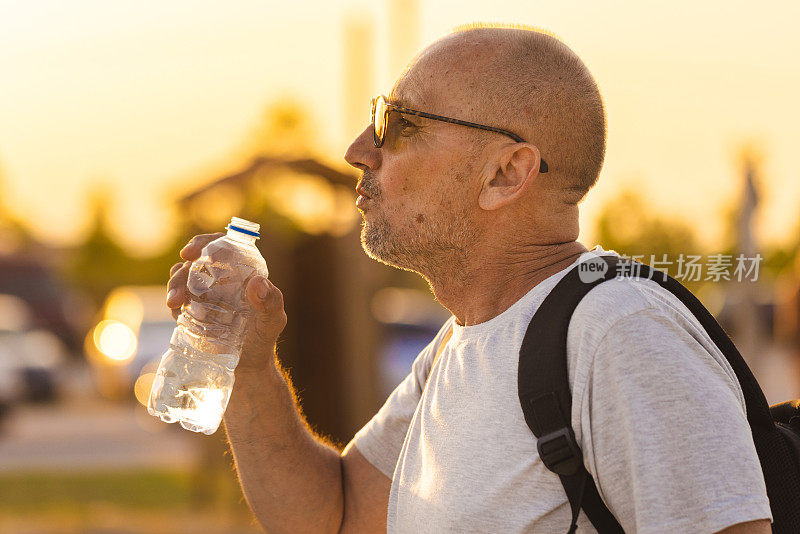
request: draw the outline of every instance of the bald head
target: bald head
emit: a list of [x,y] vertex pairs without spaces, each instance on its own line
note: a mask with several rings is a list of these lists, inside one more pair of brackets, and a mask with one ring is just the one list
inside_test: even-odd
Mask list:
[[448,111],[458,118],[511,130],[537,147],[549,166],[547,183],[562,190],[565,202],[577,203],[596,182],[603,162],[605,147],[605,119],[602,99],[592,75],[577,55],[559,40],[541,31],[515,28],[487,27],[470,27],[446,36],[425,49],[415,60],[395,88],[415,100],[425,101],[429,111],[436,113]]

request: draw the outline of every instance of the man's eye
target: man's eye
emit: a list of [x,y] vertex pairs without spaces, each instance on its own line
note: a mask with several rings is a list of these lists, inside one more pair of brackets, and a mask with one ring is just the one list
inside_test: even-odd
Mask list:
[[401,130],[405,133],[413,132],[417,127],[417,125],[408,120],[404,118],[401,118],[399,123]]

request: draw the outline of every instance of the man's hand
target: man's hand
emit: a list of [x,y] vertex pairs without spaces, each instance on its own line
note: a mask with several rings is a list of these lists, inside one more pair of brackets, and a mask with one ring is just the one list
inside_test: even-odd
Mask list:
[[[225,426],[242,489],[253,512],[267,532],[385,532],[391,480],[366,460],[355,447],[349,447],[342,458],[338,450],[313,433],[298,410],[295,393],[288,379],[274,362],[274,343],[286,324],[282,292],[264,277],[255,276],[247,283],[246,296],[254,312],[250,318],[240,361],[236,370],[236,382],[225,416]],[[176,320],[181,312],[181,307],[189,302],[188,275],[192,262],[199,258],[204,247],[224,233],[196,235],[180,252],[183,262],[175,264],[170,271],[167,304]]]
[[[265,358],[272,358],[274,344],[286,325],[287,319],[284,309],[282,292],[267,279],[261,276],[253,276],[248,282],[246,289],[246,296],[252,308],[253,315],[249,319],[239,367],[244,368],[251,366],[263,366]],[[187,284],[191,264],[201,256],[202,249],[210,242],[225,235],[221,233],[196,235],[179,253],[184,262],[177,263],[171,268],[166,302],[176,320],[180,314],[182,306],[189,303],[189,295]]]

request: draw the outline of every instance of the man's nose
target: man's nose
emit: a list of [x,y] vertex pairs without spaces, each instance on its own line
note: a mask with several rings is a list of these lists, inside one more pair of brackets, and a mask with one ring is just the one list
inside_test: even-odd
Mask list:
[[380,166],[381,158],[381,151],[374,146],[372,131],[374,130],[371,124],[351,143],[343,158],[351,165],[362,170],[365,166],[371,170],[375,170]]

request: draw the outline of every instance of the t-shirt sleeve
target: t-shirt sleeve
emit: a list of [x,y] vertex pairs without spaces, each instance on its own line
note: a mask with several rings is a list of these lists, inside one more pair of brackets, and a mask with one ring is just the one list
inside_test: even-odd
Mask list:
[[763,476],[744,409],[740,388],[727,362],[720,362],[721,354],[712,355],[691,329],[663,310],[651,307],[626,314],[615,321],[595,343],[584,343],[577,356],[573,419],[587,468],[596,481],[600,495],[626,532],[651,533],[674,532],[716,532],[734,524],[766,518],[772,519]]
[[431,342],[420,353],[413,362],[411,372],[395,389],[375,416],[360,430],[356,434],[348,447],[355,446],[366,459],[388,477],[392,478],[410,423],[419,403],[437,348],[450,327],[452,317],[443,326]]

